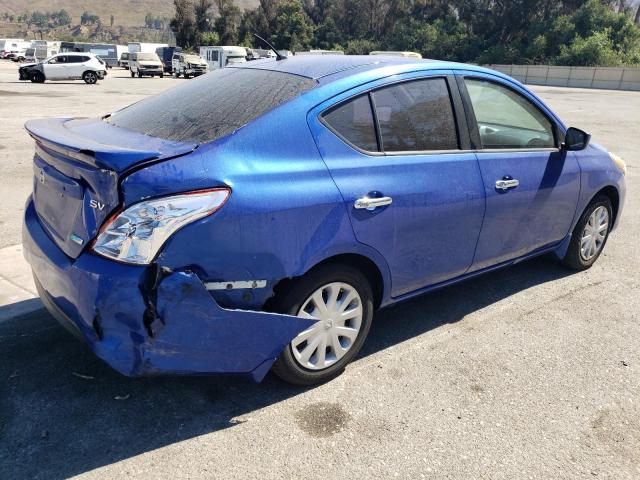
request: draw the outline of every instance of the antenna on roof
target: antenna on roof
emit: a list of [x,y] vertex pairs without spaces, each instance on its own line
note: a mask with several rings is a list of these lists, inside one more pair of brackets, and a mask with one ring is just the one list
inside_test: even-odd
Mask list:
[[287,58],[287,57],[279,53],[271,43],[265,39],[255,33],[253,33],[254,36],[268,46],[276,55],[276,60],[283,60]]

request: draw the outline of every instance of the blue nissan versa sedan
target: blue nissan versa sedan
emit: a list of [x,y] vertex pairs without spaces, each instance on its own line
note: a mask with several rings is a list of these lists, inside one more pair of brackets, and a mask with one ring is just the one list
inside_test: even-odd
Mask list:
[[618,224],[625,195],[625,163],[590,141],[588,133],[566,126],[544,103],[517,81],[494,71],[468,65],[393,57],[306,56],[251,62],[219,70],[101,118],[30,120],[25,126],[35,141],[33,194],[27,202],[23,230],[25,254],[32,267],[40,296],[51,313],[86,341],[97,355],[124,375],[238,373],[261,380],[270,369],[287,382],[310,385],[333,377],[356,355],[366,338],[375,309],[549,251],[574,270],[588,269],[600,255],[611,230]]

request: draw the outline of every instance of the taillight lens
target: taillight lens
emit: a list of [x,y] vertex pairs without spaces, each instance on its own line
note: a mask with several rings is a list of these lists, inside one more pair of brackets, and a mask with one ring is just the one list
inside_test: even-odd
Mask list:
[[115,260],[135,264],[147,264],[151,263],[167,240],[178,230],[188,224],[212,214],[223,206],[230,194],[230,190],[226,188],[192,192],[140,202],[131,206],[108,221],[99,234],[92,247],[96,253]]

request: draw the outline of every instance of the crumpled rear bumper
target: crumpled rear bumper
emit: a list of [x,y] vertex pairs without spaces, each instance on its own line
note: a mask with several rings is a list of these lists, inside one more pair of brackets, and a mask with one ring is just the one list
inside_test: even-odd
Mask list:
[[296,317],[265,312],[224,309],[218,305],[195,274],[188,271],[164,271],[158,268],[124,265],[86,252],[74,260],[66,256],[50,239],[39,224],[33,203],[28,200],[23,227],[23,241],[25,256],[32,267],[41,296],[46,307],[60,322],[83,338],[96,355],[122,374],[129,376],[166,374],[249,374],[257,381],[261,380],[284,348],[296,335],[310,326],[313,321]]

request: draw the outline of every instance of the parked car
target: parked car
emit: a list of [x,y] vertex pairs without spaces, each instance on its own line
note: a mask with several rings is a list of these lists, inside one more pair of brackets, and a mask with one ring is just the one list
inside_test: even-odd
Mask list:
[[7,58],[11,59],[14,62],[24,62],[27,57],[27,51],[31,49],[29,47],[28,49],[24,49],[19,51],[20,52],[14,52],[10,54]]
[[19,80],[30,80],[35,83],[42,83],[48,80],[56,81],[65,80],[83,80],[88,84],[95,84],[99,80],[103,79],[107,74],[105,62],[92,54],[88,53],[61,53],[52,56],[38,63],[25,64],[19,67]]
[[173,55],[178,52],[183,52],[181,47],[174,46],[172,47],[160,47],[156,48],[155,52],[160,59],[163,65],[164,72],[169,74],[173,73],[172,63]]
[[295,384],[313,384],[337,376],[364,344],[375,310],[486,272],[543,254],[551,254],[575,270],[589,269],[600,256],[610,233],[619,223],[625,196],[625,164],[591,140],[588,133],[566,126],[549,107],[519,82],[500,73],[472,65],[397,57],[298,56],[278,61],[250,62],[218,70],[99,119],[32,119],[25,126],[35,141],[34,190],[26,205],[22,242],[41,298],[50,312],[82,337],[98,356],[125,375],[237,373],[261,380],[269,370]]
[[29,47],[31,48],[26,49],[24,55],[23,62],[35,63],[38,62],[38,57],[37,59],[36,53],[37,49],[34,47]]
[[181,74],[186,78],[195,77],[207,73],[208,66],[206,61],[202,59],[199,55],[179,52],[173,54],[172,63],[172,69],[173,73],[176,77],[180,77]]
[[131,55],[127,52],[123,52],[120,56],[118,64],[120,67],[125,69],[126,70],[130,69],[129,68],[129,55]]
[[32,41],[25,41],[21,39],[0,39],[0,58],[12,58],[18,55],[23,54],[26,49],[32,47]]
[[144,76],[148,76],[155,77],[156,75],[162,78],[164,75],[164,69],[162,63],[156,53],[151,52],[137,52],[129,54],[129,67],[132,79],[136,75],[140,78]]

